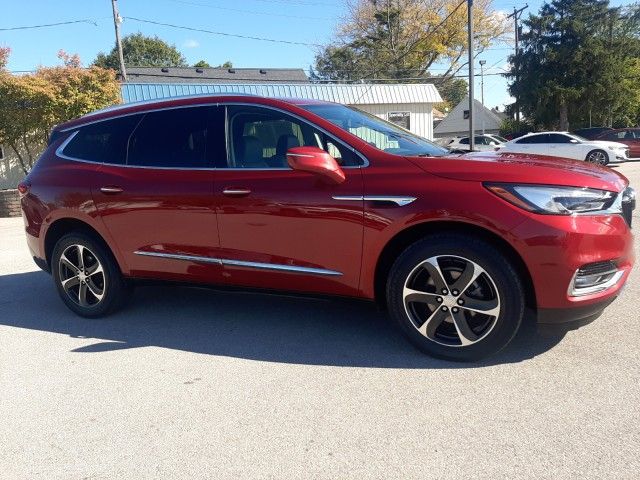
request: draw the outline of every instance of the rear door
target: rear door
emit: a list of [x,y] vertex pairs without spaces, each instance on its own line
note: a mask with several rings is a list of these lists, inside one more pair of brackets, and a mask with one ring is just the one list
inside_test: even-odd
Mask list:
[[219,245],[218,234],[213,195],[214,170],[212,160],[218,154],[225,154],[224,133],[224,111],[214,106],[198,106],[160,110],[136,116],[129,135],[124,138],[125,156],[102,164],[98,183],[93,186],[93,196],[105,224],[133,275],[137,276],[181,280],[196,280],[216,283],[222,281],[222,266],[212,259]]

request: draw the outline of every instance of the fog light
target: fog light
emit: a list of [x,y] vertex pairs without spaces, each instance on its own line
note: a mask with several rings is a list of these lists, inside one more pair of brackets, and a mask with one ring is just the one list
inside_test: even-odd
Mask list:
[[618,269],[615,263],[611,261],[604,261],[585,265],[578,269],[574,275],[570,284],[568,292],[569,296],[581,296],[601,292],[615,285],[621,278],[624,272]]

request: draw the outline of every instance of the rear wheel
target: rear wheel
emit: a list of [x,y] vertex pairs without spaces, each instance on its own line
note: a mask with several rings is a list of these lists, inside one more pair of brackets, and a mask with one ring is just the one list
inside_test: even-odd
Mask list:
[[116,309],[127,299],[131,289],[127,286],[111,253],[100,243],[87,234],[76,232],[63,236],[56,244],[53,251],[51,267],[53,278],[60,296],[66,306],[79,315],[86,317],[97,317],[105,315]]
[[393,265],[387,284],[387,295],[391,314],[410,341],[424,352],[436,357],[460,361],[476,360],[496,352],[508,344],[514,336],[521,324],[524,308],[524,293],[521,281],[516,271],[503,255],[491,245],[477,238],[451,234],[434,236],[418,242],[403,252]]
[[585,160],[588,162],[593,163],[600,165],[607,165],[609,162],[608,156],[606,152],[602,150],[595,150],[588,153]]

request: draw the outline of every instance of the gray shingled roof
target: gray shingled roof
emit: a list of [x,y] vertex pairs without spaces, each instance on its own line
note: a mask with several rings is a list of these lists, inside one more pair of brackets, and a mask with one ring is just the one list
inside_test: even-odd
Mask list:
[[128,67],[127,72],[127,81],[134,83],[216,83],[284,83],[305,83],[310,81],[303,69],[268,68],[263,69],[247,68],[207,68],[185,67]]

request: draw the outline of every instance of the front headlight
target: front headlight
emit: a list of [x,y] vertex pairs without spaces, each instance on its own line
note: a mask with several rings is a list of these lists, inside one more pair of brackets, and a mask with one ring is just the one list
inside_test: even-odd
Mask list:
[[505,184],[485,184],[485,187],[498,196],[523,209],[542,214],[569,215],[573,214],[601,212],[618,213],[622,212],[620,196],[613,192],[589,188],[556,186]]

